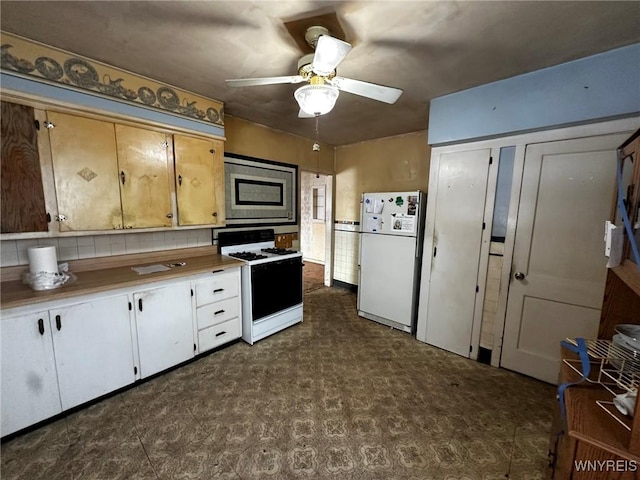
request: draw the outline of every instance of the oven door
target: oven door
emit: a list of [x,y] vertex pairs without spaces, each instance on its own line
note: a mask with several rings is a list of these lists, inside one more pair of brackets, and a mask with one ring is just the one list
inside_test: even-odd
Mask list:
[[302,303],[303,288],[302,269],[302,261],[301,257],[286,259],[251,266],[252,321],[257,321],[267,316]]

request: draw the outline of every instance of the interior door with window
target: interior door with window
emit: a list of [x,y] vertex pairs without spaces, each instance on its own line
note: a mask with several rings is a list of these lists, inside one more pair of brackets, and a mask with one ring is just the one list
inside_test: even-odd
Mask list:
[[[531,145],[527,146],[522,175],[514,175],[514,188],[521,188],[502,350],[501,366],[552,383],[557,381],[560,356],[560,341],[567,337],[597,338],[606,274],[603,237],[604,223],[609,217],[613,199],[616,170],[616,149],[628,134],[618,134]],[[517,185],[521,177],[521,187]]]

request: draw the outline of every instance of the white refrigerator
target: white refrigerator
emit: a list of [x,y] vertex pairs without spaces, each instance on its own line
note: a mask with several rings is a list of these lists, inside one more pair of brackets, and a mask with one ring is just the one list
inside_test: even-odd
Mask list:
[[414,334],[417,315],[417,303],[419,288],[424,226],[424,195],[419,191],[411,192],[392,192],[366,193],[362,194],[361,209],[359,275],[357,306],[359,316]]

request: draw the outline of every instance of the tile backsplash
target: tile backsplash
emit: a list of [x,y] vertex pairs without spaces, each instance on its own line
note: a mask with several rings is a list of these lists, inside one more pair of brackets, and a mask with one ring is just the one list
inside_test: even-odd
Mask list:
[[58,261],[65,261],[107,256],[140,253],[181,248],[185,248],[211,245],[211,229],[193,229],[195,230],[167,231],[87,236],[15,240],[4,240],[0,242],[0,266],[3,267],[28,264],[27,251],[29,247],[39,245],[53,245],[57,247],[57,253]]
[[347,225],[335,224],[335,242],[334,265],[334,279],[354,285],[358,284],[359,234],[359,228],[354,225]]

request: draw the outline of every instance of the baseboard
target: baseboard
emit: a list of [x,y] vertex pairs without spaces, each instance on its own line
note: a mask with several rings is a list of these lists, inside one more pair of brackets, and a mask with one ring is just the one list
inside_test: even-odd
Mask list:
[[333,286],[337,288],[341,288],[344,289],[357,293],[358,289],[358,286],[345,282],[333,279]]

